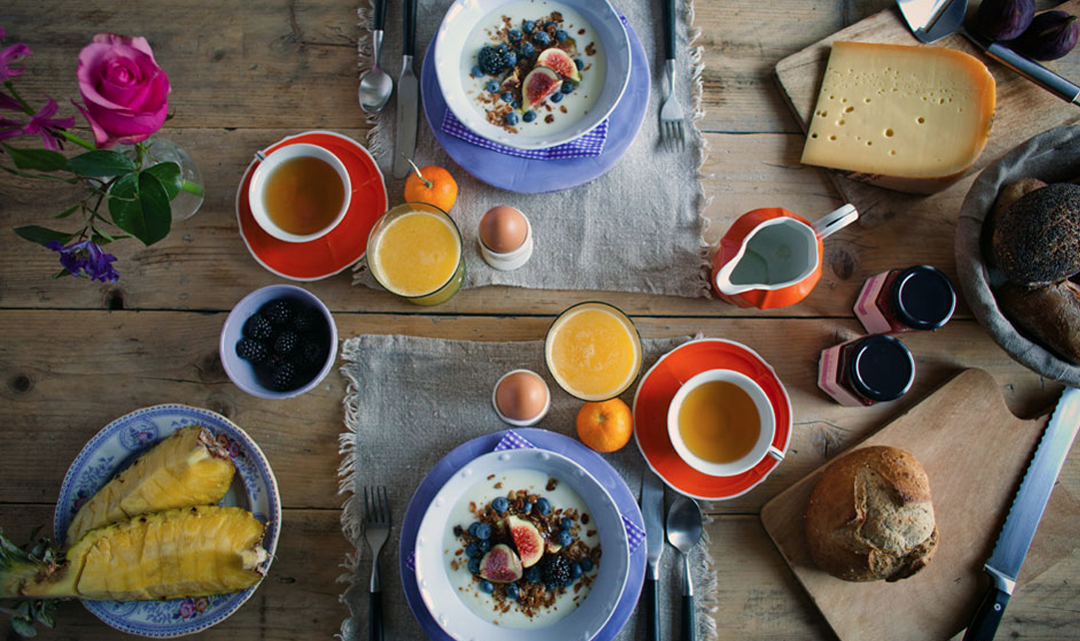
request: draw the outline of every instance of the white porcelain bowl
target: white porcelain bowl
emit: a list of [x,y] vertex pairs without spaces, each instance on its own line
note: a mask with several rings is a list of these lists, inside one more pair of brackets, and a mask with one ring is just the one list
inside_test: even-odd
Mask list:
[[[605,120],[620,100],[629,80],[631,67],[631,55],[629,37],[617,11],[607,0],[504,0],[455,0],[448,10],[435,36],[434,61],[440,88],[450,110],[469,129],[487,139],[516,149],[544,149],[568,142],[588,132]],[[588,22],[602,46],[606,71],[595,102],[588,111],[569,120],[567,114],[556,119],[557,126],[521,127],[518,133],[512,133],[488,122],[475,100],[468,95],[468,87],[477,85],[469,74],[477,47],[470,45],[470,37],[475,30],[494,26],[501,21],[502,13],[510,5],[529,5],[528,14],[539,16],[565,6],[581,14]]]
[[[625,586],[629,569],[629,547],[625,527],[617,507],[606,489],[580,465],[559,454],[540,449],[519,449],[493,452],[476,458],[451,477],[433,498],[418,529],[415,557],[417,583],[423,600],[433,618],[451,638],[461,641],[505,641],[508,637],[518,641],[589,641],[601,630],[613,613]],[[462,497],[490,475],[496,475],[515,470],[538,470],[566,484],[584,500],[599,537],[602,554],[591,589],[579,607],[570,614],[546,626],[524,629],[496,625],[480,617],[458,597],[448,574],[445,540],[455,506]]]

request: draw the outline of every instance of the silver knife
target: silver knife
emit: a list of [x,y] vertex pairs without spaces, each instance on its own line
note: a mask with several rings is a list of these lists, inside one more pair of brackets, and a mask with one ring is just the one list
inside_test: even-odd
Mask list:
[[643,473],[642,487],[640,504],[646,532],[647,568],[644,586],[647,617],[646,637],[648,641],[659,641],[660,635],[658,577],[658,565],[663,552],[665,543],[664,528],[664,484],[650,469],[646,468]]
[[1017,577],[1059,473],[1080,427],[1080,389],[1066,388],[1041,439],[1007,516],[991,556],[983,566],[994,582],[976,613],[964,636],[964,641],[991,641],[1002,618],[1005,607],[1015,587]]
[[412,158],[415,152],[418,122],[419,91],[418,80],[414,72],[413,65],[415,42],[417,0],[405,0],[403,65],[399,81],[396,108],[396,139],[392,166],[394,178],[405,178],[411,169],[407,158]]

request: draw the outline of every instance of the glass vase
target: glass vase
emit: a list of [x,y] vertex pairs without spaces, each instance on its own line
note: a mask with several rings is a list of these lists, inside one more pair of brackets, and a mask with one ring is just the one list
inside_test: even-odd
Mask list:
[[[198,167],[185,149],[170,139],[157,136],[153,136],[144,143],[147,148],[142,167],[148,167],[161,162],[173,162],[179,165],[184,186],[171,203],[171,215],[173,221],[185,220],[193,216],[201,207],[204,201],[203,180]],[[134,146],[127,146],[124,153],[137,160],[137,153]]]

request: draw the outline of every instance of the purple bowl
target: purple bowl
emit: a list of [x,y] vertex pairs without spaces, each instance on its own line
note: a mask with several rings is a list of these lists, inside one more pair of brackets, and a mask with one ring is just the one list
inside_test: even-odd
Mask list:
[[[332,369],[336,359],[338,343],[337,328],[330,311],[320,299],[303,288],[293,285],[278,284],[261,288],[250,293],[236,304],[224,322],[219,341],[219,355],[226,373],[232,382],[245,392],[256,397],[271,399],[283,399],[300,395],[316,387]],[[236,344],[243,336],[242,332],[245,322],[266,303],[279,298],[295,301],[318,310],[326,321],[329,332],[330,349],[327,359],[316,376],[304,386],[288,391],[277,391],[264,386],[259,380],[252,365],[236,355]]]

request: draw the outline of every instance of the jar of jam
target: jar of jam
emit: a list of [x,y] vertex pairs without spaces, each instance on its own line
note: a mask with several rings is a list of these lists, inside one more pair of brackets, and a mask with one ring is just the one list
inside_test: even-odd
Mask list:
[[936,330],[949,320],[955,309],[956,297],[952,284],[942,272],[930,266],[920,265],[901,269],[896,269],[876,275],[865,282],[853,310],[869,334],[878,334]]
[[861,337],[823,350],[819,363],[818,386],[841,405],[853,407],[866,406],[898,399],[909,390],[914,378],[915,366],[912,354],[903,342],[891,335],[878,334]]

